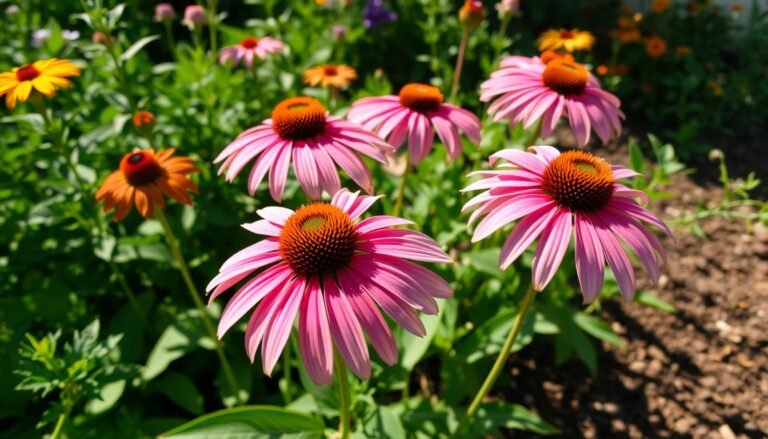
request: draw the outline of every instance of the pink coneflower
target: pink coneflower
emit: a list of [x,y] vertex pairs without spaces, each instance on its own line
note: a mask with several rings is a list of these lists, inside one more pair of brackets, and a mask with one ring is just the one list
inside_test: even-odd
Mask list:
[[298,333],[303,362],[310,377],[317,384],[330,384],[332,380],[334,346],[354,373],[363,380],[370,376],[370,360],[365,334],[384,363],[393,364],[397,361],[397,347],[379,307],[395,322],[413,334],[424,336],[425,328],[413,308],[428,314],[436,314],[439,308],[433,297],[447,298],[454,294],[445,281],[424,267],[406,260],[447,263],[452,261],[431,238],[419,232],[391,227],[412,224],[409,220],[390,216],[375,216],[359,221],[359,217],[379,198],[359,195],[343,189],[335,194],[331,202],[310,204],[293,211],[282,207],[269,207],[256,212],[264,219],[242,226],[267,238],[240,251],[228,259],[208,286],[212,300],[259,269],[268,267],[246,282],[232,297],[222,313],[217,333],[220,338],[250,310],[255,307],[248,324],[245,337],[246,351],[252,362],[260,344],[264,374],[270,375],[284,347],[298,312],[299,316]]
[[349,119],[358,123],[382,137],[395,147],[399,147],[407,137],[410,154],[410,164],[417,165],[432,149],[434,137],[433,127],[446,147],[451,160],[458,158],[461,154],[461,141],[459,129],[476,144],[480,144],[480,123],[476,116],[470,112],[453,105],[443,103],[443,95],[438,88],[426,84],[413,83],[403,86],[398,96],[387,96],[364,98],[354,103],[349,113]]
[[620,108],[620,99],[601,89],[599,81],[583,66],[571,60],[565,59],[554,59],[545,64],[538,57],[530,58],[518,56],[511,56],[502,60],[500,69],[491,74],[491,78],[481,85],[481,100],[485,102],[498,97],[488,108],[488,113],[492,115],[494,120],[509,119],[511,123],[524,122],[524,127],[528,128],[541,118],[541,137],[547,137],[556,126],[561,116],[568,118],[572,130],[579,145],[585,145],[589,142],[591,128],[595,131],[602,141],[606,142],[621,132],[621,119],[624,115]]
[[355,183],[369,193],[374,192],[370,171],[358,154],[362,154],[382,163],[387,164],[386,153],[391,150],[391,146],[378,137],[359,126],[329,114],[318,100],[308,97],[294,97],[282,101],[272,110],[272,117],[242,133],[219,154],[214,163],[223,162],[218,173],[226,172],[226,180],[231,182],[247,163],[257,159],[248,177],[248,191],[252,196],[269,170],[269,192],[275,201],[280,201],[285,187],[289,165],[292,158],[294,172],[304,191],[313,199],[319,199],[323,190],[331,195],[336,193],[341,187],[335,164],[343,169]]
[[176,16],[175,10],[171,4],[163,2],[164,3],[158,3],[155,8],[155,15],[154,17],[155,21],[160,22],[174,20]]
[[254,56],[265,60],[268,54],[277,53],[282,51],[284,47],[284,43],[282,41],[269,37],[260,38],[248,37],[241,40],[240,44],[225,47],[221,50],[219,60],[222,65],[230,61],[235,68],[241,61],[250,69],[253,66]]
[[188,5],[185,9],[184,14],[184,18],[181,22],[185,25],[190,29],[200,26],[204,26],[208,24],[208,20],[205,9],[200,5]]
[[470,219],[470,224],[480,217],[486,215],[474,230],[473,242],[483,239],[510,222],[521,219],[501,249],[500,266],[505,269],[516,260],[533,241],[540,237],[533,259],[533,287],[540,292],[553,277],[569,245],[571,233],[575,232],[575,259],[577,272],[585,302],[592,302],[598,295],[603,285],[605,261],[611,267],[624,299],[631,300],[636,290],[635,273],[621,241],[636,255],[655,283],[658,279],[665,253],[658,239],[641,222],[646,222],[670,234],[663,222],[636,202],[635,197],[647,201],[646,194],[615,182],[639,174],[622,166],[610,165],[602,159],[583,151],[570,151],[562,153],[550,146],[532,146],[533,153],[509,149],[500,151],[491,156],[491,164],[500,159],[510,162],[498,170],[478,172],[485,178],[468,186],[465,191],[487,189],[466,204],[463,209],[476,208]]

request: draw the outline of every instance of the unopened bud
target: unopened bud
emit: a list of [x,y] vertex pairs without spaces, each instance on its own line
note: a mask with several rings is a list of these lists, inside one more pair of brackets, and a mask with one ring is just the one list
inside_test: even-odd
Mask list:
[[482,2],[477,0],[466,0],[459,12],[459,19],[467,32],[471,32],[480,26],[485,18],[485,12]]
[[149,136],[152,132],[154,128],[155,124],[155,117],[151,112],[147,111],[137,111],[133,116],[132,121],[135,128],[141,132],[146,136]]

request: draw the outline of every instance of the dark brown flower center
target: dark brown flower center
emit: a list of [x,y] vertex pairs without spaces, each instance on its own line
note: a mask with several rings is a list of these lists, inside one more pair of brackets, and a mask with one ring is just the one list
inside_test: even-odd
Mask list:
[[589,74],[586,68],[579,64],[565,59],[556,59],[549,62],[542,75],[542,80],[545,85],[558,93],[563,95],[580,94],[584,92],[589,78]]
[[30,81],[38,77],[41,73],[34,66],[30,64],[22,67],[17,70],[16,73],[17,80],[21,82],[26,81]]
[[337,67],[333,66],[327,66],[323,67],[324,76],[334,76],[338,75],[338,71]]
[[438,88],[430,85],[418,83],[410,83],[402,87],[399,94],[400,103],[404,106],[416,111],[423,112],[435,111],[439,109],[443,101],[443,95]]
[[574,36],[573,32],[566,30],[564,30],[560,32],[560,38],[563,39],[570,39],[574,38]]
[[313,138],[324,131],[326,122],[326,110],[322,104],[316,99],[308,97],[297,97],[284,100],[275,107],[272,113],[273,128],[277,134],[286,139],[300,139]]
[[317,203],[301,207],[288,219],[279,237],[279,247],[281,255],[294,271],[306,275],[332,273],[346,266],[356,250],[357,234],[353,223],[349,216],[339,208],[329,204]]
[[132,186],[141,186],[151,183],[165,174],[165,170],[161,167],[155,158],[153,153],[149,151],[136,151],[125,155],[121,161],[120,168],[128,183]]
[[589,153],[578,151],[569,151],[562,154],[550,162],[545,169],[542,180],[542,190],[560,204],[574,211],[596,211],[606,205],[613,195],[614,187],[614,180],[611,167],[602,159]]

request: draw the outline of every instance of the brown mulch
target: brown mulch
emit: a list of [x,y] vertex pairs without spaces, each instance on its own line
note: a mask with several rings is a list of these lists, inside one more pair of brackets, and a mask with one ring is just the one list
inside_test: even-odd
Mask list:
[[[510,360],[507,370],[516,377],[503,393],[506,400],[527,406],[561,428],[565,437],[625,437],[768,438],[768,228],[758,224],[750,227],[739,219],[712,218],[700,223],[708,238],[695,237],[685,228],[674,229],[676,241],[665,240],[669,262],[658,287],[639,286],[676,306],[678,312],[671,314],[635,303],[622,304],[616,301],[605,302],[602,314],[626,342],[625,351],[604,343],[599,346],[599,374],[595,377],[576,359],[558,367],[554,366],[553,347],[538,343]],[[722,189],[716,185],[717,163],[699,159],[693,163],[700,170],[692,176],[676,175],[667,190],[675,195],[670,201],[652,203],[651,209],[667,219],[694,211],[700,202],[714,202],[722,197]],[[730,151],[729,158],[734,176],[744,176],[750,168],[761,173],[768,171],[767,165],[748,152]],[[627,155],[625,146],[615,146],[599,152],[618,162]],[[511,437],[525,436],[517,432],[510,432]]]

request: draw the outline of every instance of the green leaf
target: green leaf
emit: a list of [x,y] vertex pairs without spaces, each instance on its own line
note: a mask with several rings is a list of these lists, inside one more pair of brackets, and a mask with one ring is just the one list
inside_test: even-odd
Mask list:
[[160,438],[221,438],[225,437],[243,439],[268,437],[279,437],[289,435],[307,438],[321,438],[324,428],[324,423],[319,419],[306,414],[273,406],[245,406],[237,408],[221,410],[199,417],[158,436]]
[[636,171],[641,174],[643,174],[645,169],[644,157],[642,152],[634,138],[630,138],[628,145],[629,155],[629,162],[630,168]]
[[400,344],[402,348],[400,365],[410,372],[426,353],[437,330],[443,311],[442,300],[437,300],[440,311],[437,315],[426,315],[422,317],[427,334],[423,337],[416,336],[406,331],[401,331]]
[[[471,332],[463,339],[457,350],[457,357],[464,358],[467,363],[473,363],[481,359],[499,352],[511,328],[518,313],[516,309],[502,311]],[[533,330],[535,318],[533,313],[529,313],[512,348],[512,352],[519,351],[533,340]]]
[[465,254],[469,264],[478,271],[496,277],[500,277],[503,273],[499,268],[499,258],[500,248],[493,248]]
[[143,369],[141,374],[144,380],[149,381],[161,374],[167,368],[170,363],[201,346],[205,335],[202,329],[197,315],[192,311],[179,316],[179,321],[168,326],[158,340],[151,352]]
[[174,372],[170,372],[157,381],[156,386],[160,392],[166,396],[180,407],[195,415],[201,415],[204,411],[203,402],[203,397],[197,389],[193,381],[185,375]]
[[537,414],[519,405],[499,402],[500,403],[491,403],[482,405],[476,414],[474,425],[475,429],[479,426],[487,430],[488,428],[499,427],[527,431],[542,435],[551,435],[560,433],[558,428],[544,420]]
[[675,306],[653,294],[645,292],[639,292],[635,297],[635,299],[638,303],[658,309],[669,313],[673,313],[677,312],[677,308]]
[[613,330],[608,323],[599,317],[594,316],[581,312],[577,312],[574,316],[574,322],[585,331],[591,335],[599,339],[607,342],[624,350],[625,345],[619,336]]
[[101,389],[98,398],[87,401],[85,408],[86,413],[93,415],[98,415],[112,408],[122,395],[124,391],[126,383],[126,380],[119,380],[104,385]]
[[152,35],[141,38],[130,46],[119,58],[122,63],[130,59],[134,56],[145,46],[151,42],[160,38],[160,35]]
[[364,437],[384,437],[390,439],[406,439],[406,433],[399,416],[393,410],[388,407],[383,406],[379,406],[364,420],[363,431]]

